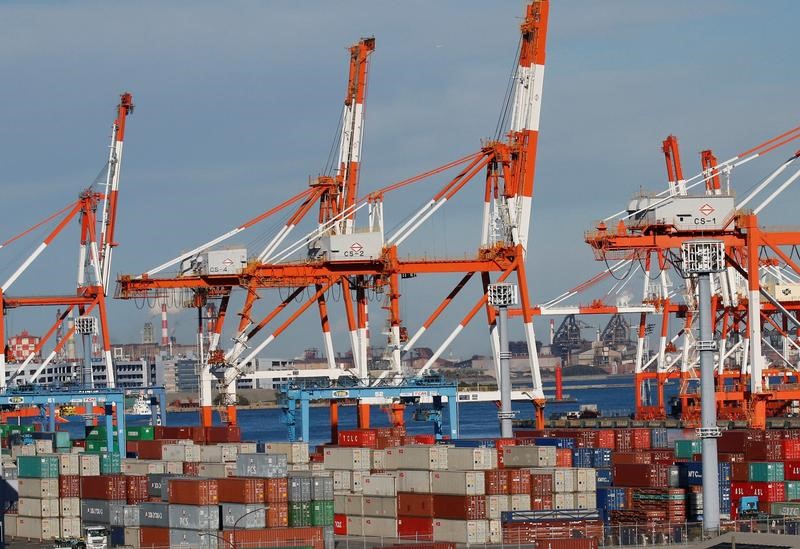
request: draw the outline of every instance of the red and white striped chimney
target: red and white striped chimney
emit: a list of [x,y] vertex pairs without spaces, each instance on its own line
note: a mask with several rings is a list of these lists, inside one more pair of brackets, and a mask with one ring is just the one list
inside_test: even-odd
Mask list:
[[168,330],[167,309],[166,303],[162,303],[161,308],[161,347],[169,347],[170,343]]

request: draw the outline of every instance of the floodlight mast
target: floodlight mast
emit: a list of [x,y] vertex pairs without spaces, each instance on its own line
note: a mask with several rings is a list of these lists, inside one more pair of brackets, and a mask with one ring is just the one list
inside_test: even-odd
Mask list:
[[498,313],[500,375],[497,380],[500,390],[501,408],[497,415],[500,421],[502,438],[513,438],[513,428],[512,421],[515,414],[512,408],[511,392],[512,392],[509,360],[510,356],[508,334],[508,307],[518,304],[517,291],[517,285],[510,283],[498,283],[488,285],[488,298],[489,304],[497,309]]
[[725,251],[724,242],[717,240],[690,240],[681,245],[683,270],[685,278],[696,277],[698,286],[699,338],[696,344],[700,357],[701,407],[701,427],[696,431],[702,442],[702,466],[703,524],[706,531],[717,529],[720,525],[717,439],[720,435],[720,430],[717,425],[717,411],[715,389],[714,354],[717,345],[713,338],[713,320],[710,274],[722,272],[725,268]]

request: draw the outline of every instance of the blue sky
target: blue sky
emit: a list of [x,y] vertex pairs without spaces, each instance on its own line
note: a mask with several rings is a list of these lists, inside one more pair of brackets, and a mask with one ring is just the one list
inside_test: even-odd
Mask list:
[[[14,235],[73,200],[103,166],[113,112],[120,91],[132,91],[137,108],[129,123],[122,174],[115,273],[139,273],[234,226],[302,190],[325,165],[340,115],[347,69],[346,47],[362,36],[375,35],[378,47],[372,58],[360,188],[366,192],[478,150],[480,140],[493,135],[517,44],[523,2],[452,1],[434,2],[138,2],[0,2],[0,184],[3,207],[0,240]],[[699,172],[699,150],[711,147],[721,160],[798,124],[795,23],[800,9],[796,2],[588,1],[552,2],[529,267],[534,302],[542,302],[592,275],[599,267],[581,238],[591,222],[621,208],[639,187],[661,190],[665,178],[660,142],[670,132],[679,136],[686,174]],[[469,247],[478,210],[477,193],[467,193],[409,242],[410,253],[462,256]],[[12,290],[15,294],[66,292],[73,290],[78,231],[73,226]],[[410,299],[402,313],[411,333],[448,289],[449,279],[422,284],[406,281],[402,290]],[[124,301],[111,306],[113,340],[136,341],[150,313]],[[322,345],[311,316],[275,343],[268,354],[295,356],[305,347]],[[386,202],[389,227],[427,199],[441,179]],[[43,333],[52,313],[11,311],[7,319],[9,332]],[[481,317],[452,347],[457,356],[488,351]],[[788,149],[750,169],[737,171],[733,186],[742,193],[783,159]],[[461,301],[420,344],[434,347],[469,308],[472,299]],[[791,190],[767,212],[767,222],[791,225],[798,194]],[[0,251],[0,275],[7,275],[37,243],[34,238]],[[172,318],[179,340],[191,338],[192,314],[183,313]],[[266,234],[266,228],[231,243],[256,246]],[[342,314],[334,316],[338,349],[345,350]],[[372,322],[379,325],[380,307],[374,306]]]

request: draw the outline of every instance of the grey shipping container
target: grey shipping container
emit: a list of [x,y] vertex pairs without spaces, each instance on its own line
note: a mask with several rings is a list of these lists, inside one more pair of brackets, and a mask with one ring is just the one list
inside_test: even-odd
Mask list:
[[332,476],[312,476],[311,499],[315,501],[329,501],[333,499],[334,487],[334,482]]
[[285,477],[288,471],[286,455],[282,454],[269,455],[265,454],[240,454],[237,456],[236,467],[237,476],[274,478]]
[[112,500],[91,500],[83,499],[81,502],[81,519],[84,523],[108,525],[111,526],[122,526],[124,521],[123,509],[124,505],[124,501]]
[[311,477],[303,476],[297,476],[293,475],[288,478],[288,502],[306,502],[311,501],[312,483]]
[[219,546],[219,534],[215,532],[179,529],[171,528],[169,532],[170,540],[170,548],[193,549],[217,549]]
[[266,507],[262,504],[251,504],[221,503],[222,527],[225,529],[229,528],[246,529],[261,529],[266,527]]
[[139,527],[140,523],[140,510],[138,505],[125,505],[123,508],[123,522],[125,527]]
[[219,509],[218,505],[191,505],[169,504],[169,522],[170,528],[174,528],[194,530],[219,530]]
[[169,528],[169,504],[163,503],[148,502],[139,504],[140,511],[139,520],[140,526],[147,526]]

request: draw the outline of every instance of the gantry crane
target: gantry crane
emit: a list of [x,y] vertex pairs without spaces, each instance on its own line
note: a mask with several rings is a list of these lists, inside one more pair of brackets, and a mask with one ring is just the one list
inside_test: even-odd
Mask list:
[[[367,366],[369,294],[385,293],[389,328],[389,357],[394,380],[403,377],[402,360],[476,273],[480,275],[479,297],[464,317],[423,366],[418,375],[426,374],[446,349],[483,308],[486,314],[497,369],[499,341],[494,311],[487,302],[487,289],[493,278],[499,283],[515,277],[520,287],[521,313],[529,351],[532,380],[531,394],[539,422],[543,421],[544,396],[540,376],[525,265],[534,183],[549,1],[535,0],[528,4],[521,30],[520,62],[514,73],[514,90],[508,135],[484,143],[480,151],[356,199],[368,56],[374,49],[374,39],[361,40],[352,50],[337,173],[314,180],[309,188],[238,227],[143,274],[120,277],[116,296],[129,299],[145,296],[163,296],[188,289],[198,295],[197,306],[210,297],[220,299],[209,364],[201,364],[202,420],[205,425],[211,421],[211,365],[219,370],[229,421],[235,422],[235,379],[246,373],[255,357],[316,302],[320,315],[328,370],[309,372],[334,378],[348,374],[368,384]],[[481,226],[473,256],[465,259],[442,258],[411,260],[402,257],[401,246],[478,175],[485,172]],[[286,223],[272,239],[265,250],[241,268],[217,275],[199,268],[185,269],[177,276],[157,276],[166,269],[198,259],[225,240],[290,207],[295,208]],[[401,318],[400,278],[432,274],[462,274],[462,278],[411,337],[406,339],[408,321]],[[387,195],[457,167],[459,172],[391,234],[384,236],[383,211]],[[335,362],[328,318],[328,295],[334,287],[341,289],[354,363],[353,371],[344,372]],[[218,348],[232,289],[244,288],[246,293],[239,327],[229,350]],[[253,318],[253,305],[263,290],[289,289],[288,295],[268,314],[259,320]],[[320,213],[316,228],[286,247],[283,242],[317,203]],[[255,338],[308,289],[311,293],[289,317],[251,348]],[[368,209],[367,225],[357,228],[356,212]]]
[[[719,164],[711,151],[701,152],[702,172],[690,180],[683,180],[676,137],[668,136],[663,148],[667,162],[669,190],[655,196],[641,196],[633,200],[626,210],[606,219],[585,237],[600,260],[620,259],[639,262],[644,275],[643,303],[652,305],[653,311],[641,312],[635,369],[636,411],[638,418],[664,417],[664,385],[668,379],[680,379],[683,420],[695,423],[699,418],[699,398],[696,385],[694,322],[696,305],[696,289],[688,278],[681,294],[671,287],[670,269],[680,271],[680,248],[684,242],[700,239],[713,239],[724,242],[728,270],[715,276],[714,327],[717,343],[717,400],[722,418],[748,420],[754,427],[765,427],[767,415],[779,415],[800,398],[797,386],[797,363],[776,352],[783,364],[765,365],[762,349],[762,326],[767,322],[783,336],[787,346],[798,348],[797,338],[789,333],[788,324],[799,326],[800,297],[793,294],[800,270],[790,255],[800,241],[800,232],[765,228],[759,225],[758,214],[800,175],[798,171],[752,210],[744,208],[799,157],[794,153],[747,196],[737,202],[730,188],[730,173],[734,167],[759,157],[800,137],[800,128],[796,128]],[[661,329],[657,353],[650,359],[644,355],[647,315],[652,312],[661,316]],[[648,379],[657,385],[657,405],[649,405],[642,400],[643,388]],[[673,338],[670,322],[674,315],[684,322]],[[688,189],[704,183],[704,194],[690,195]],[[783,296],[774,296],[774,289],[781,284],[788,293]],[[770,378],[782,380],[780,387],[770,386]],[[720,175],[729,179],[724,189],[720,182]],[[618,219],[615,228],[605,224]]]
[[[2,300],[3,318],[0,324],[0,341],[5,342],[5,310],[20,307],[62,306],[66,307],[27,358],[18,365],[10,379],[18,377],[35,356],[39,355],[51,336],[62,328],[62,324],[76,309],[80,315],[88,315],[96,310],[99,317],[103,351],[106,368],[106,387],[113,388],[115,384],[113,361],[110,343],[106,305],[106,297],[110,273],[112,250],[116,246],[115,233],[121,165],[127,117],[134,109],[131,93],[122,93],[112,128],[111,142],[103,191],[95,189],[93,185],[81,192],[77,200],[23,232],[5,241],[0,249],[49,224],[55,223],[55,227],[50,231],[36,248],[0,286],[0,296]],[[8,291],[17,280],[52,243],[68,224],[77,218],[80,224],[80,239],[76,293],[72,295],[43,295],[32,297],[17,297],[8,295]],[[75,332],[75,327],[71,326],[56,344],[53,350],[25,382],[32,383],[51,362]],[[6,388],[6,370],[5,353],[0,355],[0,389]],[[98,207],[102,215],[97,217]]]

